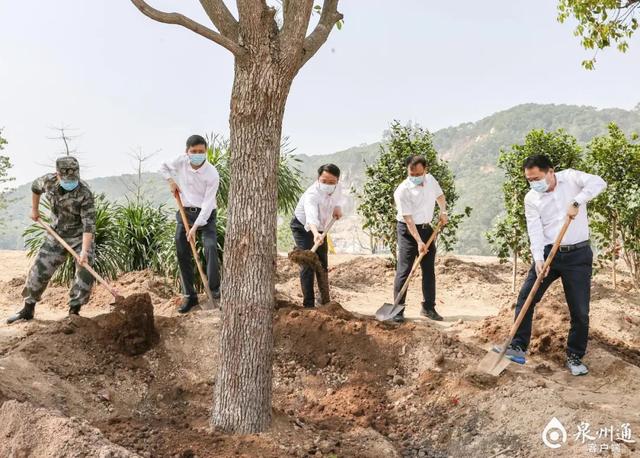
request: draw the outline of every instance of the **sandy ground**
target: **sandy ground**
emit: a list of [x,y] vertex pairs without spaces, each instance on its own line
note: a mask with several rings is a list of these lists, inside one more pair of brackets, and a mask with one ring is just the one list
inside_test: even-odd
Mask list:
[[[0,322],[0,403],[6,401],[0,410],[0,456],[68,456],[61,441],[41,441],[19,420],[27,418],[48,434],[76,437],[80,428],[91,441],[78,442],[75,449],[99,456],[376,456],[429,457],[640,456],[640,448],[631,441],[640,440],[640,398],[636,392],[640,371],[640,295],[623,276],[615,292],[605,271],[595,276],[592,289],[591,340],[586,359],[592,372],[586,377],[572,378],[562,366],[568,320],[561,285],[553,286],[537,309],[529,362],[524,367],[513,364],[498,378],[476,373],[475,367],[492,343],[502,341],[512,321],[511,267],[488,257],[439,257],[437,262],[438,310],[446,321],[436,323],[419,316],[420,296],[419,278],[410,284],[407,314],[409,321],[401,326],[379,323],[370,318],[381,304],[392,301],[393,268],[384,256],[331,255],[329,278],[333,305],[315,310],[297,308],[301,301],[296,268],[282,256],[278,262],[279,308],[275,314],[274,427],[266,434],[246,437],[228,436],[208,429],[212,376],[216,369],[219,312],[198,311],[181,318],[174,310],[180,299],[165,281],[145,272],[127,274],[116,283],[125,294],[149,291],[160,342],[143,355],[122,355],[112,337],[114,322],[109,295],[98,286],[80,318],[66,319],[66,288],[54,286],[47,291],[33,321],[10,326]],[[0,252],[0,314],[4,317],[16,309],[28,263],[22,252]],[[542,442],[543,429],[555,416],[565,428],[567,441],[549,431],[546,437],[560,448],[551,449]],[[581,426],[588,434],[576,436]]]

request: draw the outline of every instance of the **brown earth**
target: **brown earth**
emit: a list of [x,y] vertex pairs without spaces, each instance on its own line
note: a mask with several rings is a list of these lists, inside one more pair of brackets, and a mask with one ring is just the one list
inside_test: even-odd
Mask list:
[[[614,291],[604,272],[593,279],[592,336],[586,361],[592,371],[587,377],[573,378],[561,367],[568,320],[561,285],[552,287],[537,308],[530,360],[526,366],[512,365],[498,378],[475,371],[490,344],[503,339],[513,318],[514,295],[510,290],[510,267],[489,259],[442,257],[438,261],[439,310],[446,320],[440,324],[418,318],[419,280],[411,283],[407,316],[414,319],[400,326],[378,322],[370,317],[390,294],[394,271],[387,260],[380,257],[331,257],[330,282],[335,302],[313,309],[301,309],[297,267],[284,258],[278,258],[278,304],[274,313],[275,350],[273,427],[266,433],[234,437],[209,428],[214,376],[218,361],[219,311],[197,311],[181,317],[174,311],[180,299],[169,283],[146,272],[129,273],[115,283],[128,300],[113,307],[111,295],[99,286],[80,316],[66,317],[67,288],[52,286],[45,294],[33,321],[0,328],[0,456],[53,456],[306,457],[414,457],[482,457],[593,456],[573,435],[579,422],[589,422],[594,435],[601,428],[629,423],[634,439],[640,430],[640,399],[633,388],[640,377],[640,300],[637,292],[624,286]],[[18,303],[24,272],[22,266],[0,280],[0,312],[8,314]],[[540,440],[544,426],[555,416],[567,427],[570,440],[559,449],[547,449]],[[637,445],[619,440],[613,456],[639,456]]]

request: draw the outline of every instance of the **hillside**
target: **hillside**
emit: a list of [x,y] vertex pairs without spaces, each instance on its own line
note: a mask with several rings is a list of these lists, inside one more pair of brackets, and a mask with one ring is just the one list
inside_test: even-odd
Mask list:
[[[640,131],[640,110],[603,109],[581,106],[524,104],[494,114],[480,120],[440,130],[434,133],[434,142],[439,152],[450,164],[455,174],[460,196],[459,205],[473,207],[472,216],[462,224],[460,231],[460,241],[455,251],[463,254],[490,254],[484,235],[502,210],[501,191],[502,175],[495,165],[500,149],[522,141],[527,132],[533,129],[555,130],[562,127],[585,145],[593,136],[605,134],[608,122],[616,121],[625,132]],[[342,169],[345,188],[360,187],[363,182],[365,165],[376,160],[381,143],[366,144],[326,155],[297,155],[301,160],[300,167],[306,178],[306,184],[314,180],[318,166],[328,162],[336,163]],[[6,231],[0,235],[0,248],[16,249],[21,247],[20,231],[28,224],[29,186],[25,185],[16,189],[10,196],[12,203],[0,216],[6,223]],[[120,201],[130,195],[136,176],[124,175],[119,177],[98,178],[88,181],[96,193],[104,193],[109,199]],[[155,203],[171,203],[161,179],[157,174],[149,173],[144,176],[144,194]],[[353,230],[358,224],[349,224],[349,235],[336,234],[339,248],[351,252],[359,250],[361,243],[356,243]],[[355,203],[352,199],[346,207],[347,214],[355,214]]]

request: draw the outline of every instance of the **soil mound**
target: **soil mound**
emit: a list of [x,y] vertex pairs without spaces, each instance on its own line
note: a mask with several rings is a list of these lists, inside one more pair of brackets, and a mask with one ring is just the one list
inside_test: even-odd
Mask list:
[[508,266],[501,264],[484,265],[469,261],[467,261],[451,256],[447,256],[439,258],[436,264],[436,274],[446,276],[449,281],[460,282],[468,282],[471,280],[476,280],[485,283],[497,284],[504,283],[504,280],[497,274],[509,270]]
[[71,457],[132,458],[140,456],[108,441],[98,429],[91,426],[85,421],[74,418],[65,417],[57,413],[40,408],[36,408],[28,403],[22,403],[12,400],[4,403],[0,408],[0,455],[8,457],[49,456]]
[[360,290],[385,283],[389,278],[393,278],[394,272],[393,262],[388,258],[381,258],[359,257],[340,264],[330,269],[331,285],[340,288],[350,290]]
[[[567,306],[558,293],[547,292],[542,301],[537,304],[534,313],[531,339],[528,351],[530,355],[542,355],[562,365],[565,359],[566,351],[566,341],[569,328],[570,318]],[[502,343],[507,336],[513,323],[515,312],[515,303],[510,307],[504,307],[497,316],[484,319],[477,334],[482,342]]]
[[105,320],[109,325],[104,328],[105,336],[108,340],[113,340],[116,344],[120,352],[133,356],[141,354],[147,351],[159,341],[159,335],[155,328],[154,321],[153,305],[151,301],[151,296],[147,293],[142,293],[129,296],[115,306],[114,311],[107,316],[112,319]]

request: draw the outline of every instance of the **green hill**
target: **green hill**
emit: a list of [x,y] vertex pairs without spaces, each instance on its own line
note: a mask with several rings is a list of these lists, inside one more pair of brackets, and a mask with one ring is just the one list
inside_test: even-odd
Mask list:
[[[460,241],[455,251],[465,254],[491,254],[484,235],[502,210],[501,191],[502,175],[496,164],[500,149],[522,142],[526,134],[533,129],[555,130],[562,127],[585,145],[593,136],[605,134],[608,122],[616,121],[625,132],[640,132],[640,110],[604,109],[583,106],[524,104],[496,113],[481,120],[443,129],[434,133],[435,145],[442,157],[448,160],[455,174],[460,196],[459,205],[473,207],[472,217],[463,222],[460,231]],[[333,162],[341,168],[345,188],[360,187],[363,182],[365,165],[375,161],[378,156],[381,142],[354,147],[327,155],[298,155],[300,166],[309,184],[315,178],[317,168],[324,163]],[[29,185],[23,185],[8,195],[12,201],[7,209],[0,214],[0,219],[5,221],[5,232],[0,235],[0,248],[22,248],[21,231],[28,224],[29,200]],[[132,194],[136,177],[131,174],[117,177],[96,178],[88,181],[95,193],[104,193],[110,200],[121,201]],[[144,174],[144,195],[153,202],[173,205],[159,174]],[[345,209],[347,213],[354,213],[356,204],[352,199]]]

